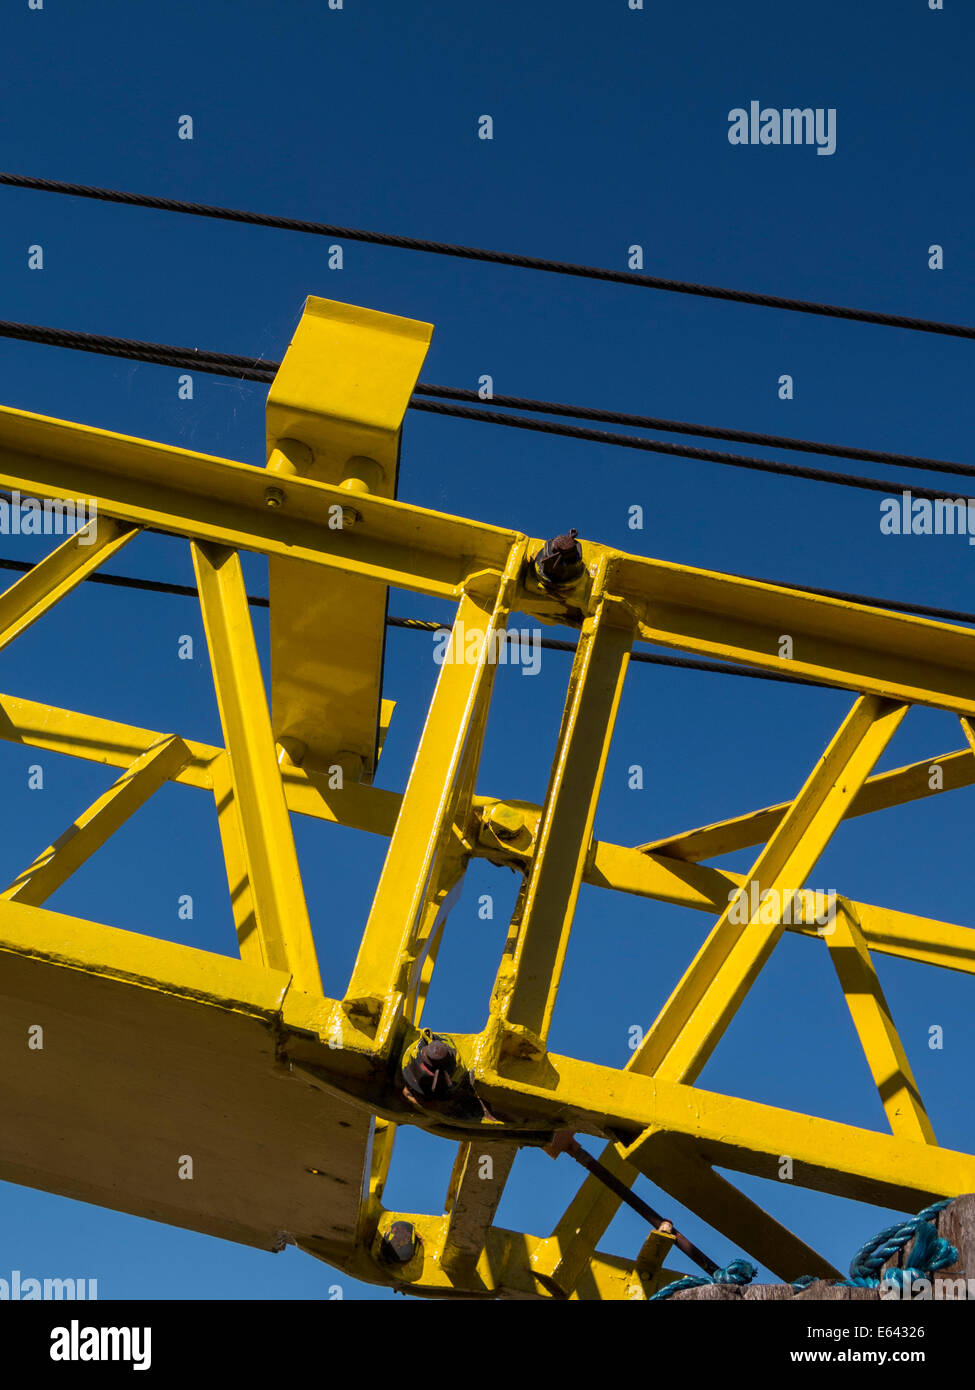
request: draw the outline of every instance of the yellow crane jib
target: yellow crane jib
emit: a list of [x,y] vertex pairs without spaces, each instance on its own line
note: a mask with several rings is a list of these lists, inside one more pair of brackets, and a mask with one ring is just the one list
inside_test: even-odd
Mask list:
[[[975,976],[975,929],[836,895],[827,932],[810,913],[790,910],[843,820],[975,785],[975,633],[967,627],[623,552],[569,532],[550,540],[395,500],[400,426],[430,340],[430,325],[311,298],[269,395],[267,469],[0,406],[0,487],[38,498],[84,496],[98,502],[97,543],[64,542],[0,594],[0,648],[14,641],[146,528],[190,545],[222,731],[219,745],[0,693],[0,739],[105,765],[106,787],[90,807],[64,806],[39,851],[0,892],[0,1054],[17,1060],[0,1070],[0,1177],[272,1251],[291,1243],[358,1277],[434,1297],[645,1298],[676,1277],[664,1264],[680,1235],[661,1225],[628,1257],[597,1247],[639,1174],[781,1278],[836,1271],[718,1170],[777,1180],[783,1154],[796,1185],[906,1211],[975,1190],[975,1156],[939,1146],[873,962],[878,953]],[[802,783],[788,779],[777,804],[627,846],[596,839],[595,814],[633,644],[638,641],[781,676],[780,633],[793,635],[792,676],[849,692],[849,711]],[[703,1089],[699,1076],[786,931],[829,958],[878,1093],[887,1129],[846,1124]],[[115,926],[49,909],[48,901],[165,782],[213,799],[240,958],[145,935],[137,914]],[[584,885],[710,914],[713,925],[625,1065],[605,1065],[548,1050],[576,905]],[[475,791],[497,666],[492,653],[512,611],[578,631],[542,805]],[[474,858],[522,877],[480,1033],[439,1032],[421,1021],[449,914]],[[293,814],[381,837],[389,843],[344,996],[321,974],[291,826]],[[371,785],[390,702],[381,699],[386,594],[391,586],[455,604],[450,650],[464,655],[443,662],[404,789]],[[561,1131],[605,1139],[599,1158],[571,1140],[589,1174],[551,1233],[539,1236],[494,1225],[518,1147],[550,1145]],[[414,1124],[457,1148],[443,1212],[391,1212],[382,1201],[397,1125]],[[961,721],[964,747],[878,774],[873,769],[914,704],[949,712]],[[239,553],[269,557],[272,700],[267,699]],[[704,862],[755,846],[748,874]],[[46,1027],[41,1065],[24,1065],[24,1038]],[[935,789],[927,770],[936,761],[946,774]],[[176,1169],[193,1158],[193,1182]]]

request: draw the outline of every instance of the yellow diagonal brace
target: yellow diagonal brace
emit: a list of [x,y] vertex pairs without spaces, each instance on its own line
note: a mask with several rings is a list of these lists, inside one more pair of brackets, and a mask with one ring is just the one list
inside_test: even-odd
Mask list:
[[94,536],[85,528],[65,541],[0,595],[0,649],[4,648],[138,534],[138,527],[102,518],[90,524],[94,529]]
[[634,1055],[632,1068],[674,1081],[693,1081],[699,1074],[749,988],[767,960],[784,929],[783,917],[791,914],[794,894],[803,886],[849,804],[906,713],[907,707],[871,695],[858,699],[777,830],[757,860],[742,891],[746,902],[731,901]]
[[451,1176],[446,1203],[446,1219],[441,1259],[448,1269],[476,1266],[482,1253],[508,1178],[518,1151],[518,1144],[511,1142],[489,1143],[480,1140],[460,1143]]
[[937,1142],[908,1061],[904,1048],[893,1021],[861,930],[849,907],[840,903],[825,939],[854,1024],[893,1133],[902,1137],[932,1144]]
[[226,753],[220,753],[210,764],[218,821],[236,932],[241,959],[267,967],[271,964],[266,957],[261,934],[258,929],[253,892],[250,881],[229,757]]
[[[6,694],[0,694],[0,738],[7,741],[83,759],[113,767],[124,768],[164,737],[162,733],[76,711],[68,710]],[[186,738],[191,760],[173,779],[184,785],[202,788],[210,788],[209,764],[222,750]]]
[[[541,1243],[533,1258],[533,1267],[567,1295],[575,1288],[598,1244],[618,1211],[622,1201],[614,1192],[592,1175],[585,1178],[550,1237]],[[613,1176],[631,1186],[640,1174],[620,1157],[615,1145],[610,1143],[605,1148],[599,1160]]]
[[492,595],[486,602],[466,593],[458,606],[450,646],[446,649],[424,730],[403,799],[344,1003],[347,1012],[373,1032],[377,1047],[405,1001],[416,960],[415,944],[426,904],[439,885],[439,865],[453,830],[458,784],[465,769],[465,750],[491,695],[497,651],[497,633],[502,635],[524,559],[524,543],[513,546],[503,575],[496,575]]
[[162,740],[134,761],[125,773],[50,846],[43,851],[0,896],[3,899],[31,906],[40,906],[140,807],[189,760],[190,752],[180,738],[173,736]]
[[573,665],[567,701],[524,896],[513,960],[505,951],[495,986],[492,1012],[498,1013],[518,1046],[544,1053],[586,859],[590,849],[597,802],[633,640],[633,619],[624,606],[605,599],[594,617],[585,621]]
[[368,1193],[369,1203],[363,1205],[361,1216],[363,1223],[376,1220],[381,1210],[381,1202],[391,1163],[395,1139],[398,1126],[378,1115],[374,1118],[369,1163]]
[[[846,819],[856,817],[975,784],[975,764],[967,748],[929,758],[868,778],[850,806]],[[717,858],[733,851],[766,842],[787,812],[791,803],[783,802],[719,822],[639,845],[640,852],[658,854],[692,863]],[[934,767],[940,768],[941,778],[931,778]],[[962,717],[963,730],[969,722]]]
[[235,550],[195,542],[191,545],[222,728],[227,748],[244,852],[264,957],[269,967],[290,971],[297,988],[309,993],[320,993],[322,987],[271,726],[239,558]]
[[971,720],[961,715],[960,720],[961,726],[972,751],[975,751],[975,729]]
[[417,1027],[421,1019],[448,917],[458,894],[466,863],[453,845],[452,852],[444,855],[440,872],[440,879],[436,893],[431,894],[423,913],[415,944],[416,956],[411,975],[404,1011],[405,1017]]

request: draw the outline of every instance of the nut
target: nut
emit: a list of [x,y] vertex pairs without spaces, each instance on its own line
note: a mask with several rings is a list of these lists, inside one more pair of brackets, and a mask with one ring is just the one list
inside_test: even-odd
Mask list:
[[415,1229],[410,1222],[398,1221],[392,1223],[383,1236],[380,1248],[380,1256],[384,1261],[404,1265],[409,1263],[419,1248],[420,1244]]

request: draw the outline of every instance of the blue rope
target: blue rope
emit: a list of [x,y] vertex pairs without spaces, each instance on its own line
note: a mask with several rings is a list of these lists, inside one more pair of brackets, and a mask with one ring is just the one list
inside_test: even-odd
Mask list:
[[683,1290],[712,1284],[725,1285],[744,1285],[750,1283],[757,1273],[756,1267],[745,1259],[736,1259],[726,1266],[715,1271],[714,1275],[688,1276],[670,1283],[650,1297],[647,1301],[656,1301],[668,1298],[673,1294]]
[[892,1268],[884,1277],[884,1283],[900,1286],[957,1262],[958,1252],[948,1241],[938,1236],[934,1223],[939,1212],[949,1205],[951,1199],[945,1199],[927,1207],[914,1217],[885,1228],[857,1251],[850,1264],[850,1278],[839,1282],[839,1286],[873,1288],[880,1287],[879,1274],[884,1264],[913,1238],[914,1243],[909,1256],[909,1264],[902,1268]]
[[[914,1237],[914,1244],[910,1254],[910,1265],[902,1269],[894,1268],[888,1271],[883,1280],[887,1285],[900,1287],[957,1261],[957,1249],[938,1235],[934,1223],[938,1213],[951,1203],[949,1198],[928,1206],[916,1216],[885,1228],[859,1249],[851,1261],[850,1278],[832,1283],[834,1287],[879,1288],[881,1282],[879,1274],[884,1264]],[[791,1287],[798,1293],[816,1281],[815,1276],[803,1275],[792,1282]]]
[[[952,1199],[945,1199],[929,1206],[913,1217],[885,1228],[859,1249],[851,1262],[849,1279],[833,1282],[833,1287],[879,1288],[881,1281],[878,1276],[884,1264],[913,1238],[914,1243],[910,1253],[910,1264],[903,1268],[892,1268],[884,1277],[884,1283],[901,1287],[958,1261],[958,1250],[938,1235],[935,1223],[938,1213],[949,1205]],[[736,1259],[712,1276],[687,1276],[671,1283],[652,1295],[646,1301],[663,1300],[680,1291],[710,1284],[745,1285],[755,1277],[758,1270],[746,1260]],[[791,1287],[798,1293],[816,1282],[817,1276],[806,1274],[791,1282]]]

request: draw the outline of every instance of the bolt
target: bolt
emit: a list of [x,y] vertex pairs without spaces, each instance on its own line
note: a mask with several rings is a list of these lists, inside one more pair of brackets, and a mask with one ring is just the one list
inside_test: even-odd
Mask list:
[[534,559],[535,572],[543,586],[551,588],[563,588],[576,581],[584,571],[581,548],[577,540],[578,532],[573,528],[569,532],[555,537],[547,542],[543,550]]
[[381,1240],[380,1257],[387,1261],[404,1265],[409,1263],[419,1248],[419,1240],[412,1224],[405,1221],[395,1221],[388,1229]]
[[496,840],[498,844],[511,848],[520,853],[528,851],[532,845],[535,833],[533,820],[530,824],[525,811],[519,806],[502,803],[494,803],[483,810],[481,815],[482,825],[487,837],[482,836],[482,840],[489,844]]
[[509,842],[514,841],[525,828],[521,816],[515,811],[503,804],[491,807],[486,819],[491,829],[498,839]]
[[402,1075],[408,1092],[414,1097],[423,1100],[440,1100],[451,1092],[451,1077],[457,1065],[456,1051],[440,1038],[430,1035],[421,1041],[413,1057],[403,1069]]
[[571,555],[577,559],[581,553],[577,540],[578,531],[573,527],[568,533],[555,537],[549,543],[550,552]]
[[267,507],[274,509],[281,507],[285,501],[285,494],[281,488],[270,486],[265,489],[264,496],[264,500]]

